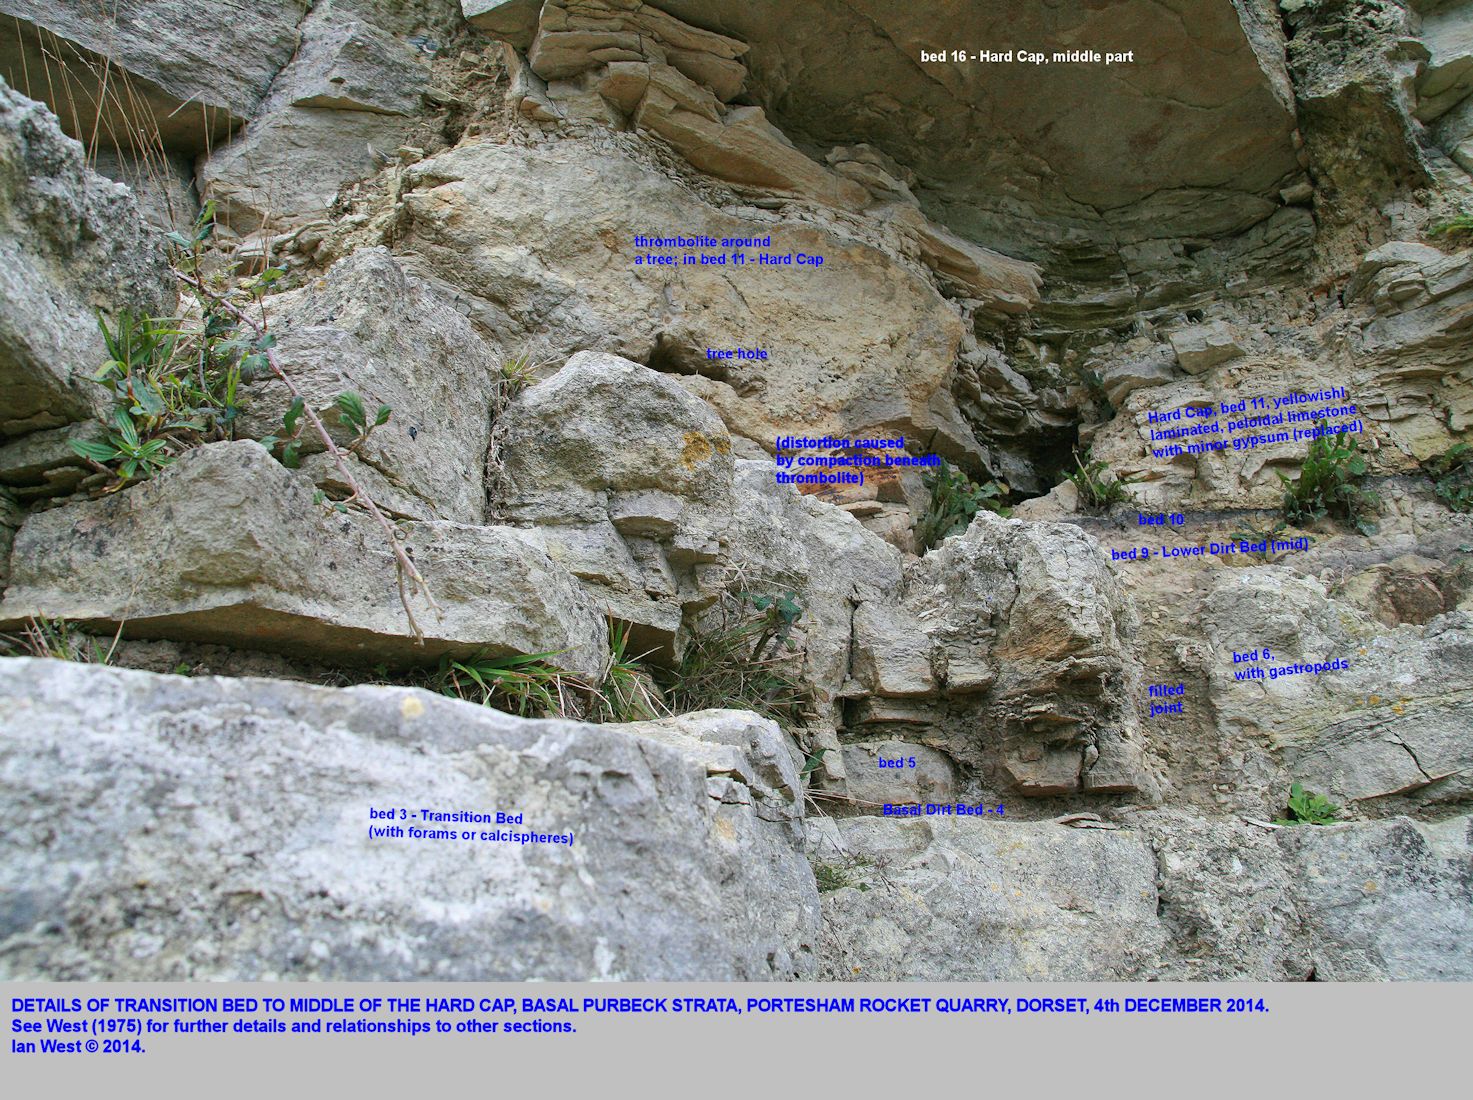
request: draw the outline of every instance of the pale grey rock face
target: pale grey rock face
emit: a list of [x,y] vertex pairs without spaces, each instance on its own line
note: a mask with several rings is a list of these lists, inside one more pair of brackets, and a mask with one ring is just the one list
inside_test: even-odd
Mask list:
[[557,652],[556,662],[572,671],[595,675],[607,650],[605,623],[572,577],[512,529],[437,522],[409,526],[407,545],[443,609],[443,617],[418,604],[426,645],[416,646],[399,600],[393,560],[380,529],[365,516],[336,514],[313,502],[313,485],[304,475],[286,470],[253,440],[208,445],[188,452],[152,479],[116,495],[32,514],[16,536],[10,585],[0,606],[0,620],[12,628],[33,615],[127,625],[129,636],[240,645],[319,659],[328,653],[347,663],[403,666],[430,663],[447,651],[499,654]]
[[673,656],[683,605],[708,602],[694,571],[719,559],[732,509],[733,462],[729,432],[714,411],[668,376],[614,355],[581,351],[550,378],[527,389],[499,416],[492,442],[492,515],[530,527],[537,544],[586,583],[591,597],[637,629],[630,640],[638,653],[653,645]]
[[1302,902],[1301,906],[1311,937],[1315,977],[1320,980],[1471,980],[1473,972],[1473,817],[1459,816],[1432,825],[1403,818],[1330,827],[1286,829],[1277,834]]
[[821,979],[855,981],[1112,980],[1149,975],[1166,941],[1157,919],[1156,863],[1143,835],[1132,831],[1075,830],[1051,823],[1018,823],[988,815],[964,818],[935,816],[909,820],[851,819],[837,823],[837,841],[819,843],[814,859],[839,865],[852,880],[865,883],[869,889],[843,888],[823,894],[824,923]]
[[127,189],[87,169],[81,146],[62,134],[48,108],[0,84],[0,439],[87,418],[105,406],[105,391],[88,380],[108,357],[96,317],[99,310],[111,319],[123,308],[150,316],[173,309],[174,295],[162,248],[141,220],[137,205]]
[[[276,335],[278,359],[308,403],[331,428],[337,442],[345,446],[353,434],[339,423],[333,402],[342,391],[358,392],[371,419],[380,404],[392,408],[391,420],[374,430],[359,450],[364,463],[385,482],[386,502],[408,517],[479,524],[485,513],[484,461],[501,386],[501,353],[489,345],[454,307],[453,291],[407,273],[387,249],[360,249],[299,290],[273,295],[265,302],[271,331]],[[269,375],[247,387],[241,431],[253,438],[282,433],[282,416],[292,400],[284,386]],[[303,429],[303,455],[323,450],[315,435]],[[318,462],[316,472],[323,481],[339,476],[334,464]]]
[[955,768],[949,757],[937,750],[902,741],[884,741],[844,745],[842,752],[847,794],[867,814],[879,814],[885,804],[954,804],[957,791]]
[[[775,727],[748,714],[716,711],[630,727],[525,720],[415,690],[369,687],[336,690],[268,680],[194,679],[17,658],[0,662],[0,758],[4,835],[0,843],[0,971],[7,980],[588,980],[770,980],[814,977],[818,907],[813,878],[804,858],[791,752]],[[495,830],[497,825],[454,825],[456,840],[369,837],[370,811],[399,808],[521,814],[523,821],[500,829],[574,835],[572,846],[462,840],[461,830]]]
[[[16,87],[30,74],[28,94],[42,96],[65,81],[72,91],[52,104],[68,133],[77,138],[100,131],[104,143],[131,149],[131,134],[140,126],[155,128],[168,151],[194,154],[223,141],[231,131],[253,115],[278,72],[290,60],[298,44],[297,28],[311,5],[305,0],[121,0],[103,5],[56,0],[2,0],[0,14],[13,32],[0,45],[0,74]],[[109,79],[114,94],[103,92],[102,73],[117,69]],[[123,99],[115,91],[125,80],[132,93]],[[49,81],[43,76],[50,65],[61,68]],[[99,101],[104,105],[100,127],[95,118]]]
[[273,230],[321,218],[345,185],[375,174],[383,164],[382,157],[392,156],[414,125],[413,119],[371,111],[287,106],[252,121],[230,142],[196,164],[201,198],[216,201],[219,219],[241,235],[268,228]]
[[348,20],[334,8],[323,15],[315,14],[302,25],[303,45],[275,80],[263,109],[267,111],[285,105],[411,116],[421,107],[421,95],[428,83],[427,69],[418,63],[419,51],[405,42],[367,23]]
[[1275,833],[1234,818],[1204,818],[1181,812],[1163,811],[1130,816],[1127,820],[1148,837],[1157,860],[1158,916],[1171,941],[1171,959],[1161,977],[1177,980],[1305,981],[1313,966],[1292,869],[1285,864]]
[[[1473,640],[1466,612],[1443,614],[1422,627],[1405,625],[1390,629],[1341,601],[1329,599],[1320,581],[1263,566],[1215,573],[1199,612],[1205,653],[1201,668],[1219,725],[1242,736],[1267,735],[1281,754],[1288,775],[1339,803],[1417,792],[1431,799],[1457,799],[1473,789],[1473,746],[1466,735],[1473,717],[1466,687],[1473,674]],[[1348,668],[1267,678],[1268,670],[1338,660],[1348,662]],[[1233,663],[1232,653],[1246,654],[1270,648],[1273,658]],[[1265,679],[1237,679],[1255,667],[1265,670]]]

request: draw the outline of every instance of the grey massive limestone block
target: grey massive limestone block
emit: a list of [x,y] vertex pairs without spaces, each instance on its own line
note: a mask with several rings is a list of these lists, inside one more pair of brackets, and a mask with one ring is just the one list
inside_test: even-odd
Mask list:
[[594,676],[607,652],[606,624],[571,576],[514,530],[437,521],[406,526],[406,545],[443,608],[443,617],[417,605],[426,645],[415,646],[399,599],[393,560],[381,530],[365,516],[336,514],[313,502],[312,481],[281,466],[252,440],[197,447],[147,482],[110,496],[30,515],[16,537],[10,585],[0,606],[0,621],[13,627],[29,616],[44,615],[126,627],[128,637],[194,641],[277,651],[327,661],[399,666],[431,662],[442,653],[484,650],[497,655],[557,651],[559,665]]
[[[358,449],[362,462],[389,487],[388,500],[397,510],[416,519],[441,519],[468,524],[482,523],[485,509],[484,462],[501,384],[501,356],[454,307],[452,290],[409,274],[385,248],[366,248],[355,252],[300,289],[272,296],[265,302],[280,361],[310,405],[321,415],[341,445],[353,434],[339,424],[333,403],[342,391],[358,392],[370,416],[382,404],[393,409],[389,422],[375,429]],[[282,416],[292,400],[284,385],[269,375],[249,386],[240,431],[255,438],[282,431]],[[308,456],[323,449],[310,429],[302,431],[303,453]],[[317,462],[320,483],[338,477],[334,465]]]
[[216,201],[218,217],[237,233],[249,234],[265,227],[275,229],[322,218],[343,186],[374,174],[382,166],[379,156],[391,156],[413,127],[413,120],[398,115],[368,111],[286,107],[254,120],[236,138],[197,163],[197,178],[202,199]]
[[72,137],[86,137],[99,132],[103,143],[133,149],[137,130],[155,131],[168,150],[194,154],[221,140],[253,114],[279,71],[291,58],[298,44],[297,27],[311,5],[307,0],[112,0],[104,5],[67,0],[0,0],[0,12],[9,33],[0,41],[0,73],[16,87],[29,77],[28,95],[55,97],[51,105]]
[[104,405],[104,390],[87,380],[107,358],[96,311],[112,316],[122,309],[159,315],[173,309],[174,291],[160,243],[141,220],[137,205],[126,189],[87,169],[81,146],[63,134],[48,109],[0,83],[0,439],[89,417]]
[[925,817],[903,821],[869,818],[843,819],[817,847],[815,859],[844,867],[846,875],[869,889],[843,888],[823,894],[823,980],[871,981],[1119,980],[1150,974],[1166,941],[1157,919],[1156,862],[1143,835],[1129,831],[1075,830],[1048,822],[1012,822],[996,818]]
[[[1414,793],[1423,798],[1457,800],[1473,789],[1473,745],[1466,734],[1473,719],[1473,625],[1467,612],[1448,612],[1424,625],[1388,628],[1346,602],[1328,597],[1322,582],[1268,566],[1217,571],[1200,606],[1202,669],[1218,724],[1236,736],[1263,736],[1281,756],[1289,776],[1341,803]],[[1338,661],[1347,667],[1269,676],[1280,669]],[[1232,656],[1256,651],[1260,659],[1233,663]],[[1247,670],[1263,670],[1264,679],[1247,678]],[[1272,651],[1272,659],[1261,658],[1264,647]]]
[[1315,977],[1321,980],[1473,980],[1473,817],[1465,815],[1437,823],[1420,823],[1407,818],[1330,827],[1283,829],[1277,835],[1303,902],[1303,912],[1311,934]]
[[[818,905],[798,826],[801,812],[791,751],[774,725],[739,712],[712,712],[630,727],[524,720],[416,690],[376,687],[329,689],[269,680],[192,679],[31,659],[0,660],[0,922],[0,975],[9,980],[755,980],[813,978]],[[497,826],[443,825],[456,839],[370,838],[370,809],[522,814],[517,831],[572,834],[572,845],[500,843],[460,837]]]

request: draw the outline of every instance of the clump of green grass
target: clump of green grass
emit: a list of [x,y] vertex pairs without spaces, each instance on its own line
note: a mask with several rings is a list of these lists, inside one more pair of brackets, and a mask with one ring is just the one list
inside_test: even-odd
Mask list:
[[1302,824],[1321,825],[1334,823],[1338,818],[1341,809],[1322,795],[1304,790],[1300,783],[1296,782],[1291,785],[1287,808],[1287,817],[1278,819],[1277,824],[1296,825]]
[[922,480],[931,495],[926,509],[914,526],[916,540],[922,551],[929,550],[951,535],[964,532],[979,511],[985,509],[1004,516],[1011,512],[1001,502],[1008,489],[1007,485],[994,480],[979,484],[944,462],[925,473]]
[[1457,443],[1443,454],[1425,463],[1424,468],[1433,481],[1435,494],[1453,510],[1460,513],[1473,512],[1473,447],[1466,443]]
[[596,689],[590,692],[590,720],[617,723],[649,720],[669,713],[652,678],[639,662],[643,658],[628,656],[629,624],[610,621],[609,630],[610,648]]
[[789,729],[803,725],[812,706],[811,694],[803,680],[804,653],[792,636],[803,611],[792,591],[776,596],[728,590],[691,633],[681,659],[669,676],[665,692],[674,713],[717,708],[749,709],[770,718]]
[[1473,235],[1473,214],[1464,213],[1458,215],[1447,221],[1431,227],[1428,232],[1434,236],[1464,236]]
[[[1285,520],[1297,526],[1305,526],[1327,516],[1344,521],[1363,534],[1373,534],[1376,528],[1371,518],[1381,502],[1377,494],[1359,485],[1367,472],[1364,459],[1359,453],[1359,443],[1343,429],[1333,435],[1321,434],[1311,441],[1297,478],[1292,479],[1282,473],[1278,475],[1284,490],[1281,512]],[[1327,421],[1318,421],[1316,428],[1327,428]]]
[[443,657],[431,680],[431,686],[446,696],[474,702],[525,717],[564,717],[570,715],[573,678],[548,660],[558,654],[551,652],[492,657],[482,652],[464,659]]
[[1075,452],[1076,469],[1065,476],[1075,485],[1081,503],[1089,508],[1102,509],[1116,504],[1133,502],[1134,498],[1127,487],[1139,479],[1115,474],[1105,462],[1091,459],[1090,453],[1087,449],[1083,454]]

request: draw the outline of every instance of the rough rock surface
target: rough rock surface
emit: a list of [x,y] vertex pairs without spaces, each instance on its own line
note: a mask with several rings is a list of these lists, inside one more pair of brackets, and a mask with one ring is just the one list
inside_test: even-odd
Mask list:
[[[547,333],[555,351],[603,350],[682,374],[693,392],[714,404],[733,431],[769,448],[776,433],[800,427],[811,433],[893,427],[913,434],[937,427],[954,436],[968,435],[943,387],[961,333],[959,319],[927,281],[876,248],[809,224],[785,224],[754,209],[728,210],[708,205],[669,178],[612,148],[571,143],[528,149],[485,143],[465,146],[411,167],[405,198],[413,247],[439,276],[481,299],[481,323],[504,332]],[[772,246],[750,250],[824,257],[824,266],[635,266],[635,234],[666,235],[665,229],[718,238],[772,237]],[[728,360],[707,364],[706,349],[770,348],[768,361]]]
[[[455,308],[452,290],[412,276],[384,249],[363,249],[336,264],[322,278],[301,289],[272,296],[268,304],[269,325],[276,336],[278,358],[300,392],[331,428],[337,442],[346,446],[353,434],[339,423],[333,405],[340,392],[357,392],[371,417],[380,405],[388,405],[393,414],[355,450],[354,467],[370,467],[391,489],[399,511],[415,519],[442,519],[467,524],[482,523],[485,509],[484,463],[494,412],[500,400],[502,358]],[[255,439],[282,432],[282,417],[291,400],[282,383],[269,377],[250,386],[241,430]],[[304,430],[302,454],[321,450],[321,443]],[[320,463],[324,480],[338,476],[335,467]]]
[[128,191],[86,168],[82,147],[61,133],[48,109],[0,83],[0,438],[83,419],[102,406],[103,390],[88,379],[108,357],[98,325],[98,309],[112,315],[124,309],[150,315],[167,313],[175,301],[161,246],[145,227]]
[[[420,608],[425,646],[413,644],[399,599],[394,564],[380,531],[364,516],[336,514],[313,503],[311,481],[282,467],[252,440],[194,449],[146,483],[126,493],[30,515],[16,537],[11,582],[0,605],[0,621],[15,626],[29,616],[43,615],[115,625],[127,622],[130,635],[234,644],[319,658],[329,652],[350,663],[422,664],[447,651],[505,654],[560,651],[558,661],[571,670],[593,675],[606,649],[604,621],[569,574],[512,529],[431,522],[408,528],[408,547],[445,610],[443,617]],[[84,571],[90,580],[78,589],[68,579]]]
[[[441,656],[544,653],[599,683],[617,630],[645,663],[638,682],[677,701],[689,643],[747,605],[781,609],[802,705],[784,736],[743,714],[704,714],[616,729],[513,722],[397,690],[169,680],[0,662],[27,700],[55,679],[34,730],[75,724],[95,676],[109,717],[63,760],[0,743],[43,806],[113,804],[74,785],[103,768],[122,791],[160,789],[182,735],[190,788],[171,803],[210,844],[181,886],[98,839],[134,828],[100,821],[75,864],[46,864],[46,832],[28,832],[0,871],[65,885],[104,923],[25,931],[26,965],[67,974],[214,975],[232,936],[261,976],[476,975],[461,960],[494,959],[461,918],[516,946],[540,914],[561,920],[527,950],[541,976],[1289,980],[1469,977],[1473,532],[1458,449],[1473,428],[1473,253],[1456,220],[1473,208],[1473,4],[1443,0],[1188,0],[1034,5],[756,0],[322,0],[278,7],[234,69],[185,103],[168,66],[231,47],[220,4],[202,3],[188,51],[122,3],[120,70],[165,125],[160,175],[144,170],[103,123],[89,157],[137,191],[147,222],[180,224],[203,192],[222,216],[205,265],[284,266],[264,305],[282,359],[319,411],[348,388],[394,414],[348,458],[430,580],[445,615],[417,604],[428,645],[414,646],[381,530],[330,507],[350,491],[330,455],[311,446],[291,473],[249,439],[198,447],[146,482],[119,488],[76,456],[101,390],[74,384],[102,355],[92,309],[167,311],[120,286],[159,268],[118,187],[96,184],[38,107],[6,98],[17,157],[0,161],[1,237],[21,259],[0,316],[0,380],[41,394],[0,403],[0,651],[35,649],[40,614],[122,638],[112,656],[128,666],[335,683],[388,679],[420,685]],[[518,760],[474,773],[545,800],[589,796],[580,829],[612,838],[627,798],[647,844],[672,860],[639,867],[612,841],[570,877],[535,859],[477,878],[469,909],[437,908],[465,868],[437,858],[343,885],[325,841],[277,848],[270,891],[210,894],[250,875],[235,832],[192,787],[248,779],[262,804],[296,807],[298,787],[268,784],[241,736],[341,737],[344,787],[397,782],[408,725],[365,748],[382,702],[435,719],[434,746],[410,759],[417,788],[463,794],[459,735],[513,745]],[[924,549],[916,521],[943,508],[948,480],[916,467],[873,470],[862,485],[778,484],[775,436],[905,436],[910,453],[935,452],[1009,506]],[[1353,427],[1375,526],[1283,513],[1286,485],[1306,488],[1308,440],[1242,437],[1309,427],[1315,405]],[[50,20],[54,57],[79,78],[105,25],[48,3],[20,14],[20,45]],[[1104,61],[919,61],[942,23],[975,48],[1133,51]],[[324,879],[352,913],[339,938],[281,930],[272,897],[314,898]],[[261,437],[279,426],[286,394],[258,378],[226,434]],[[1294,782],[1337,804],[1335,825],[1277,826]],[[140,918],[110,884],[125,879],[169,883],[159,908]],[[1080,468],[1101,461],[1129,498],[1105,508]],[[232,914],[199,935],[163,909]],[[673,904],[638,917],[619,909],[619,890]],[[328,909],[312,900],[285,911],[310,932]],[[1219,447],[1173,429],[1216,420]],[[267,753],[273,778],[303,770]]]
[[[414,690],[372,687],[335,690],[264,680],[192,679],[29,660],[0,661],[4,839],[0,843],[0,971],[6,980],[270,980],[290,977],[329,980],[762,980],[812,977],[818,901],[802,848],[796,771],[781,732],[748,714],[708,711],[661,723],[625,727],[525,720]],[[399,808],[521,814],[519,830],[573,835],[572,845],[504,843],[456,839],[370,838],[370,811]]]
[[498,419],[492,443],[493,515],[527,527],[549,555],[585,582],[592,599],[632,627],[632,651],[674,655],[684,606],[710,602],[697,575],[700,567],[718,561],[732,507],[733,464],[729,434],[713,410],[669,377],[614,355],[586,352],[575,354],[559,372],[520,395]]
[[[107,144],[133,149],[138,127],[153,129],[168,149],[194,153],[221,139],[254,113],[280,69],[288,62],[298,44],[297,27],[310,6],[309,0],[117,0],[104,6],[58,0],[2,0],[0,11],[9,27],[0,49],[0,73],[17,88],[30,76],[29,94],[43,95],[43,86],[67,85],[69,92],[53,105],[68,133],[79,138],[99,131]],[[126,85],[128,94],[119,97],[117,86]],[[104,79],[111,68],[120,72]]]
[[[843,889],[824,895],[823,979],[880,981],[1111,980],[1137,976],[1160,950],[1164,938],[1156,917],[1155,864],[1149,847],[1137,834],[1069,829],[1047,823],[997,825],[994,820],[932,818],[900,822],[857,818],[837,825],[837,840],[843,855],[860,862],[854,874],[870,884],[868,890]],[[959,958],[956,945],[969,945]]]

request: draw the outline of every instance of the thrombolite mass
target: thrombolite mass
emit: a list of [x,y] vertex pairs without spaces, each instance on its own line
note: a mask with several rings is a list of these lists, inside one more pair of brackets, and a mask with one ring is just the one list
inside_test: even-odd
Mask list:
[[[0,662],[0,974],[8,978],[1421,979],[1473,977],[1473,461],[1465,447],[1473,414],[1473,4],[1430,0],[1188,0],[1050,4],[628,0],[332,0],[310,4],[0,3],[0,629],[13,656]],[[512,809],[570,846],[436,848],[432,839],[368,837],[369,812],[395,793],[450,810]],[[896,439],[947,466],[872,469],[862,485],[778,484],[776,439]],[[1298,410],[1334,405],[1356,434],[1275,440]],[[1053,58],[1076,50],[1131,52],[1112,65]]]

